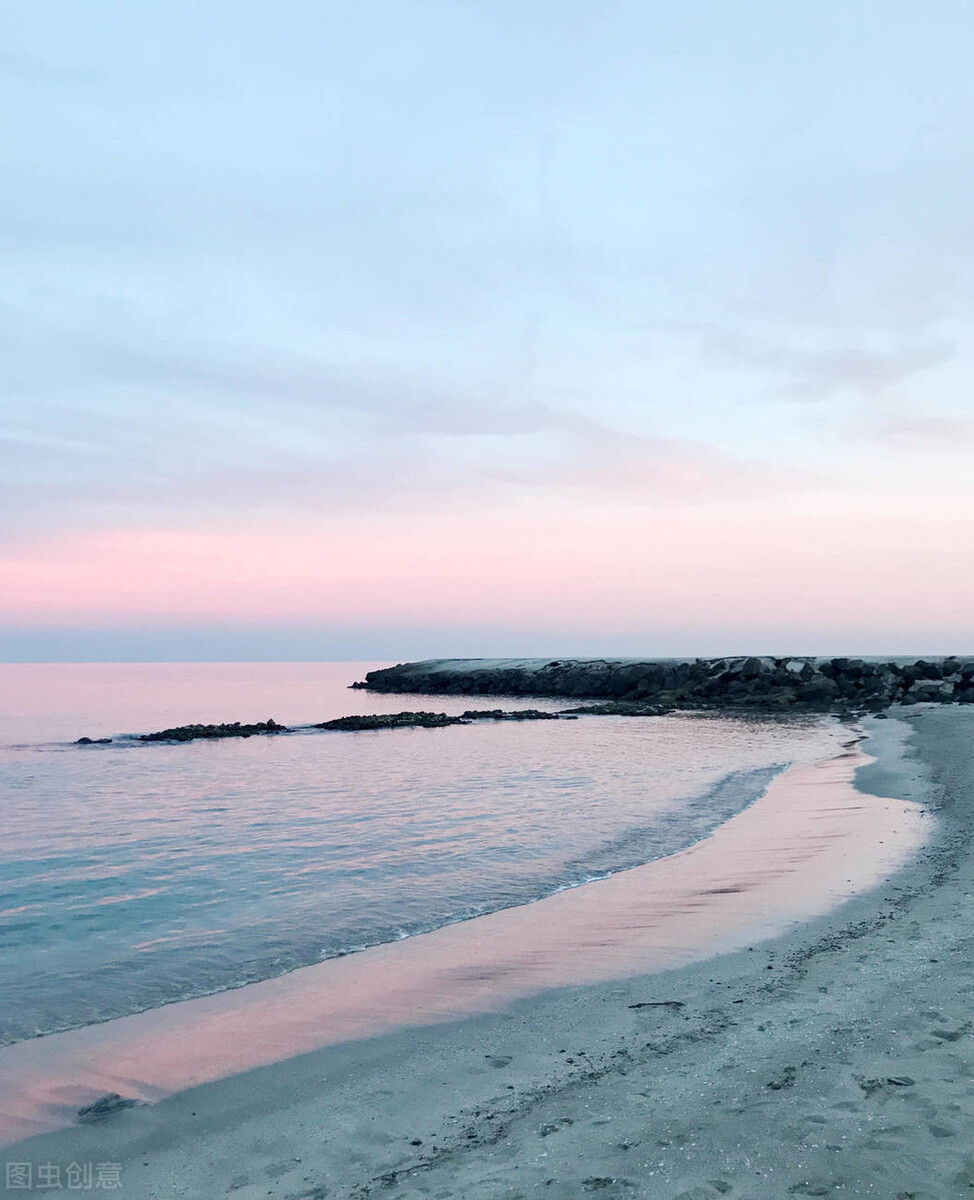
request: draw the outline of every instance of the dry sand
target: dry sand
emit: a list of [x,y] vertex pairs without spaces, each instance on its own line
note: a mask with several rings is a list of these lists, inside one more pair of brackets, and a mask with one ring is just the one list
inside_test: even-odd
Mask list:
[[859,786],[878,795],[915,799],[925,795],[941,819],[935,837],[917,859],[883,886],[779,938],[693,965],[617,981],[548,991],[494,1013],[342,1044],[189,1090],[95,1126],[77,1127],[21,1142],[0,1155],[8,1162],[120,1164],[121,1197],[263,1198],[268,1197],[543,1197],[572,1200],[587,1196],[678,1198],[823,1196],[954,1197],[974,1194],[974,1045],[969,1014],[974,989],[974,858],[974,712],[963,709],[911,710],[915,758],[904,764],[894,751],[901,722],[873,722],[870,748],[880,762],[859,772]]

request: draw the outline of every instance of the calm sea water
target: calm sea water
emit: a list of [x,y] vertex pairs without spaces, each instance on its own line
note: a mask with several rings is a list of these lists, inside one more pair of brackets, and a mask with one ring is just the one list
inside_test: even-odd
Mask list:
[[[678,851],[756,799],[786,765],[818,759],[834,750],[843,733],[829,721],[677,716],[645,719],[605,718],[357,733],[309,733],[176,746],[120,740],[109,747],[75,747],[75,738],[133,734],[191,721],[260,720],[311,722],[347,714],[422,708],[459,713],[471,699],[381,696],[346,689],[376,663],[285,664],[0,665],[0,1043],[81,1025],[269,977],[336,955],[533,899]],[[561,708],[563,701],[509,701],[504,706]]]

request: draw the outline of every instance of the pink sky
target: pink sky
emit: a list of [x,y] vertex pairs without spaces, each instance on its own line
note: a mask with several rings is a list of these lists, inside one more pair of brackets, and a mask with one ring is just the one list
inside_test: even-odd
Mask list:
[[[428,626],[443,623],[443,653],[502,653],[509,631],[550,628],[564,642],[569,633],[643,636],[647,654],[676,630],[700,630],[700,644],[714,651],[714,629],[727,640],[726,651],[754,647],[764,633],[770,649],[818,630],[818,645],[783,646],[796,652],[841,650],[858,637],[862,652],[970,651],[970,596],[974,595],[974,516],[945,519],[937,512],[843,512],[840,508],[782,499],[777,506],[751,502],[669,509],[608,504],[568,509],[549,504],[488,512],[375,514],[289,523],[270,522],[196,532],[132,529],[55,537],[10,546],[1,562],[0,625],[52,627],[174,623]],[[496,630],[490,646],[453,645],[453,632],[471,624]],[[887,644],[905,636],[925,642],[914,646]]]

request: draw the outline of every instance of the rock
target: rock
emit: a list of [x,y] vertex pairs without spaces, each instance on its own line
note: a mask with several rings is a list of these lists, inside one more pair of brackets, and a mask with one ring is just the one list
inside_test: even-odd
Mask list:
[[797,690],[797,698],[804,703],[819,705],[829,705],[839,694],[839,687],[835,680],[827,677],[822,672],[813,675]]
[[672,711],[671,707],[622,701],[599,704],[585,705],[562,710],[559,715],[563,716],[578,715],[660,716]]
[[433,728],[466,723],[463,718],[441,713],[421,711],[406,711],[392,714],[377,714],[355,715],[325,721],[314,726],[318,729],[340,731],[366,731],[383,729],[416,727]]
[[559,720],[559,715],[555,713],[533,709],[512,710],[506,711],[499,709],[493,710],[466,710],[462,715],[463,720],[496,720],[517,721],[540,720]]
[[138,740],[145,742],[185,742],[201,739],[215,739],[239,737],[245,738],[258,734],[275,734],[288,731],[286,727],[277,723],[272,718],[267,721],[248,725],[238,722],[216,725],[195,724],[170,728],[154,733],[140,735]]
[[117,1093],[109,1093],[102,1096],[93,1103],[78,1110],[77,1119],[80,1123],[90,1124],[99,1122],[115,1115],[122,1110],[135,1106],[138,1102],[134,1099],[124,1097]]
[[390,714],[366,714],[343,717],[316,724],[313,728],[341,731],[361,731],[409,727],[434,728],[486,720],[499,721],[510,721],[559,720],[559,714],[535,709],[468,709],[459,716],[425,711],[408,711]]
[[954,684],[944,681],[928,680],[918,681],[912,684],[908,695],[918,702],[948,702],[953,698]]
[[78,739],[74,744],[78,745],[112,744],[113,739],[108,737],[93,739],[85,736]]

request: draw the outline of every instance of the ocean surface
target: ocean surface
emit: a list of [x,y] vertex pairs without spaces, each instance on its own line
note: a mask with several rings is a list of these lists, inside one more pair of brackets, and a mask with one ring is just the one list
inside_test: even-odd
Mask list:
[[[683,850],[756,800],[783,769],[833,754],[844,733],[826,718],[798,719],[677,715],[658,718],[581,717],[577,721],[508,723],[354,733],[303,731],[277,736],[175,745],[139,743],[131,735],[189,722],[274,720],[295,725],[355,713],[426,709],[456,713],[477,704],[472,698],[383,696],[347,688],[377,663],[0,665],[0,1044],[79,1026],[280,975],[292,969],[548,895]],[[509,700],[503,707],[565,708],[566,701]],[[110,746],[77,747],[81,735],[117,738]]]

